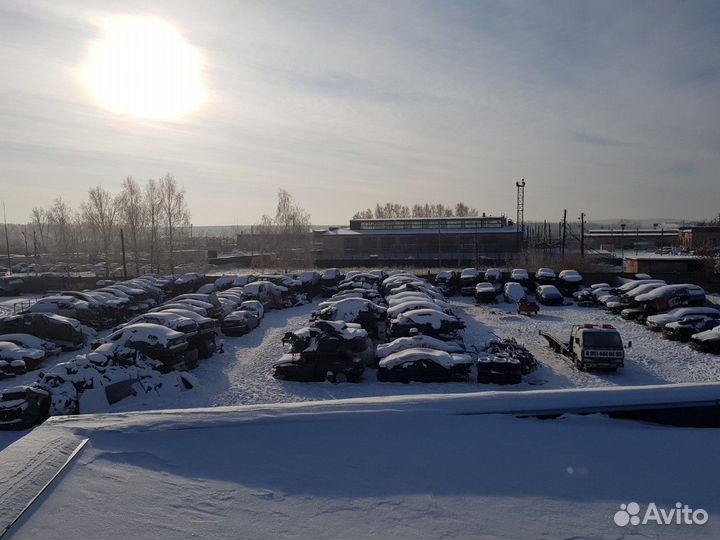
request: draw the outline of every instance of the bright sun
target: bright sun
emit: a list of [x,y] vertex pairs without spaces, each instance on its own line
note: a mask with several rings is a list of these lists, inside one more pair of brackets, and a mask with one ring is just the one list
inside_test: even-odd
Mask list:
[[106,24],[104,36],[94,44],[84,71],[84,80],[101,105],[112,112],[159,120],[175,120],[190,113],[198,107],[203,100],[204,92],[201,76],[201,58],[197,50],[185,40],[173,26],[157,18],[133,16],[115,17]]

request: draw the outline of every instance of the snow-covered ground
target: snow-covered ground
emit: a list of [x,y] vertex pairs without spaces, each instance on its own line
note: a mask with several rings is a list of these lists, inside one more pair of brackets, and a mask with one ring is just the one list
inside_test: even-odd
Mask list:
[[[572,306],[542,307],[539,315],[531,317],[517,315],[514,303],[476,306],[470,298],[454,297],[449,302],[468,327],[463,332],[466,344],[480,346],[495,335],[501,337],[513,337],[525,345],[541,361],[542,367],[525,378],[522,384],[502,389],[522,391],[530,389],[591,387],[615,385],[641,385],[686,382],[712,382],[720,380],[720,357],[695,351],[685,344],[663,340],[659,334],[600,309]],[[169,408],[184,408],[286,402],[429,393],[463,393],[497,389],[497,386],[472,383],[399,384],[377,382],[374,369],[366,370],[363,381],[358,384],[307,383],[279,381],[272,377],[272,365],[284,354],[281,339],[284,334],[307,324],[310,314],[317,306],[317,301],[304,306],[268,312],[257,329],[244,336],[224,339],[224,352],[202,361],[194,373],[200,383],[192,390],[160,396],[152,394],[127,399],[112,406],[111,411],[124,411]],[[624,368],[616,373],[592,372],[579,372],[563,357],[553,352],[538,333],[540,329],[563,335],[569,334],[571,325],[581,323],[611,323],[619,330],[625,342],[632,341]],[[13,379],[0,381],[0,388],[34,381],[37,371]],[[49,364],[67,360],[77,353],[67,353],[49,360]]]
[[[479,397],[434,397],[430,399],[368,399],[363,401],[264,406],[69,418],[44,424],[20,443],[41,446],[59,435],[90,439],[73,463],[7,534],[9,538],[154,538],[333,538],[337,539],[392,538],[714,538],[720,536],[720,499],[716,496],[720,475],[711,451],[720,444],[720,431],[709,429],[680,429],[596,416],[569,416],[554,420],[521,419],[506,415],[470,414]],[[706,511],[711,519],[704,525],[616,525],[612,518],[622,505],[632,502],[672,509],[677,501]],[[20,487],[24,479],[10,478]]]

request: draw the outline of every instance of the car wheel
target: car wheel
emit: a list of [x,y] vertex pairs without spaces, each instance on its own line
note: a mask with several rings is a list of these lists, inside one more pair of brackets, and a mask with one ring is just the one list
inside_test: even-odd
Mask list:
[[348,381],[347,375],[344,373],[336,373],[333,378],[333,382],[336,383],[344,383]]

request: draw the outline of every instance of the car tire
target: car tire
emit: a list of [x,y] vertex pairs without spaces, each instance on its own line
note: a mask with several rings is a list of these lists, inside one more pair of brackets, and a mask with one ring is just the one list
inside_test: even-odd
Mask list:
[[341,372],[342,373],[335,373],[333,377],[333,383],[343,383],[348,382],[348,379],[346,374]]

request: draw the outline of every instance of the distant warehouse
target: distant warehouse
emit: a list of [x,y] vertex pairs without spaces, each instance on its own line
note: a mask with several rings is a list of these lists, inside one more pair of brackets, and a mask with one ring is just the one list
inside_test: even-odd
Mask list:
[[483,216],[477,217],[415,218],[371,219],[351,219],[348,227],[332,227],[314,232],[314,251],[316,263],[320,266],[343,266],[347,265],[366,266],[382,265],[431,266],[470,266],[503,262],[518,251],[520,235],[512,221],[503,216]]

